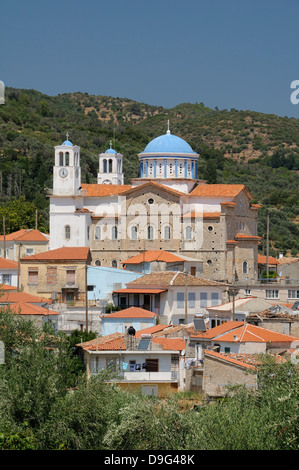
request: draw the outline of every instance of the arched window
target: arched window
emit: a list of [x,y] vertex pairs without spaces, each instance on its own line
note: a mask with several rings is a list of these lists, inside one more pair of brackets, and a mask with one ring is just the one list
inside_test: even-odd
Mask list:
[[131,229],[131,240],[137,240],[137,235],[138,231],[137,226],[132,226]]
[[96,240],[100,240],[101,238],[101,228],[100,226],[96,226],[95,229],[95,238]]
[[107,173],[107,161],[105,158],[103,161],[103,173]]
[[63,166],[64,164],[63,152],[59,152],[59,166]]
[[70,239],[70,235],[71,229],[69,225],[66,225],[65,228],[65,239],[69,240]]
[[65,155],[65,165],[68,166],[69,164],[69,156],[70,156],[69,152],[66,152]]
[[243,263],[243,274],[247,274],[248,272],[248,264],[245,260]]
[[112,159],[110,159],[109,162],[109,168],[108,172],[111,173],[112,173],[113,169],[112,167],[113,163]]
[[117,260],[113,259],[115,260],[112,260],[111,266],[115,268],[117,268]]
[[185,230],[185,239],[187,240],[191,240],[192,238],[192,228],[191,226],[187,226]]
[[101,261],[99,260],[95,260],[95,264],[94,262],[95,266],[101,266]]
[[170,235],[171,231],[170,230],[170,226],[165,226],[164,229],[164,239],[166,240],[170,240]]
[[112,233],[111,231],[112,235],[112,240],[117,240],[118,236],[118,231],[116,226],[113,226],[112,229]]
[[147,231],[147,239],[149,240],[153,240],[154,236],[154,230],[152,226],[148,226]]

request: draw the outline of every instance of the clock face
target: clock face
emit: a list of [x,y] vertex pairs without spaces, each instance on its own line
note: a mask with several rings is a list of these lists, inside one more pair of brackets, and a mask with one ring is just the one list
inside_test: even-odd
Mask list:
[[59,175],[63,178],[67,176],[68,174],[68,170],[65,168],[61,168],[59,172]]

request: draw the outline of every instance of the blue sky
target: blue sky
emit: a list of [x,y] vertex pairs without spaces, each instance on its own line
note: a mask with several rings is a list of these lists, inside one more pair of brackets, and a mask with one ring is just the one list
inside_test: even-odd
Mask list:
[[299,79],[299,0],[249,0],[94,0],[76,1],[9,0],[1,3],[0,16],[0,79],[8,86],[19,88],[32,88],[50,95],[79,91],[91,94],[128,98],[154,105],[159,105],[170,108],[184,102],[203,103],[211,108],[228,109],[232,108],[278,114],[282,116],[299,117],[299,106],[291,103],[291,82]]

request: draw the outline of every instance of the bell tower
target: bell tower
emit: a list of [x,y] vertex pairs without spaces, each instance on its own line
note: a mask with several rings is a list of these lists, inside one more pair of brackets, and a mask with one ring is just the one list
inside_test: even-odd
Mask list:
[[112,147],[112,142],[110,142],[110,148],[106,150],[106,152],[99,154],[99,171],[97,179],[98,184],[105,184],[124,185],[124,177],[122,171],[123,155],[115,151]]
[[62,143],[61,145],[55,146],[55,165],[53,168],[53,195],[62,196],[75,196],[80,195],[81,178],[80,157],[80,147],[72,144],[68,139],[69,136],[67,132],[67,140]]

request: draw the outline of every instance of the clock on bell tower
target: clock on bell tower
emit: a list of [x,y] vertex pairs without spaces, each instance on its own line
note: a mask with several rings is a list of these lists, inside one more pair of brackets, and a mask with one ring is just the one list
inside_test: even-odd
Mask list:
[[69,136],[67,132],[67,140],[62,143],[61,145],[55,146],[55,165],[53,168],[53,195],[62,196],[75,196],[80,195],[81,178],[80,157],[80,147],[72,144],[68,139]]

